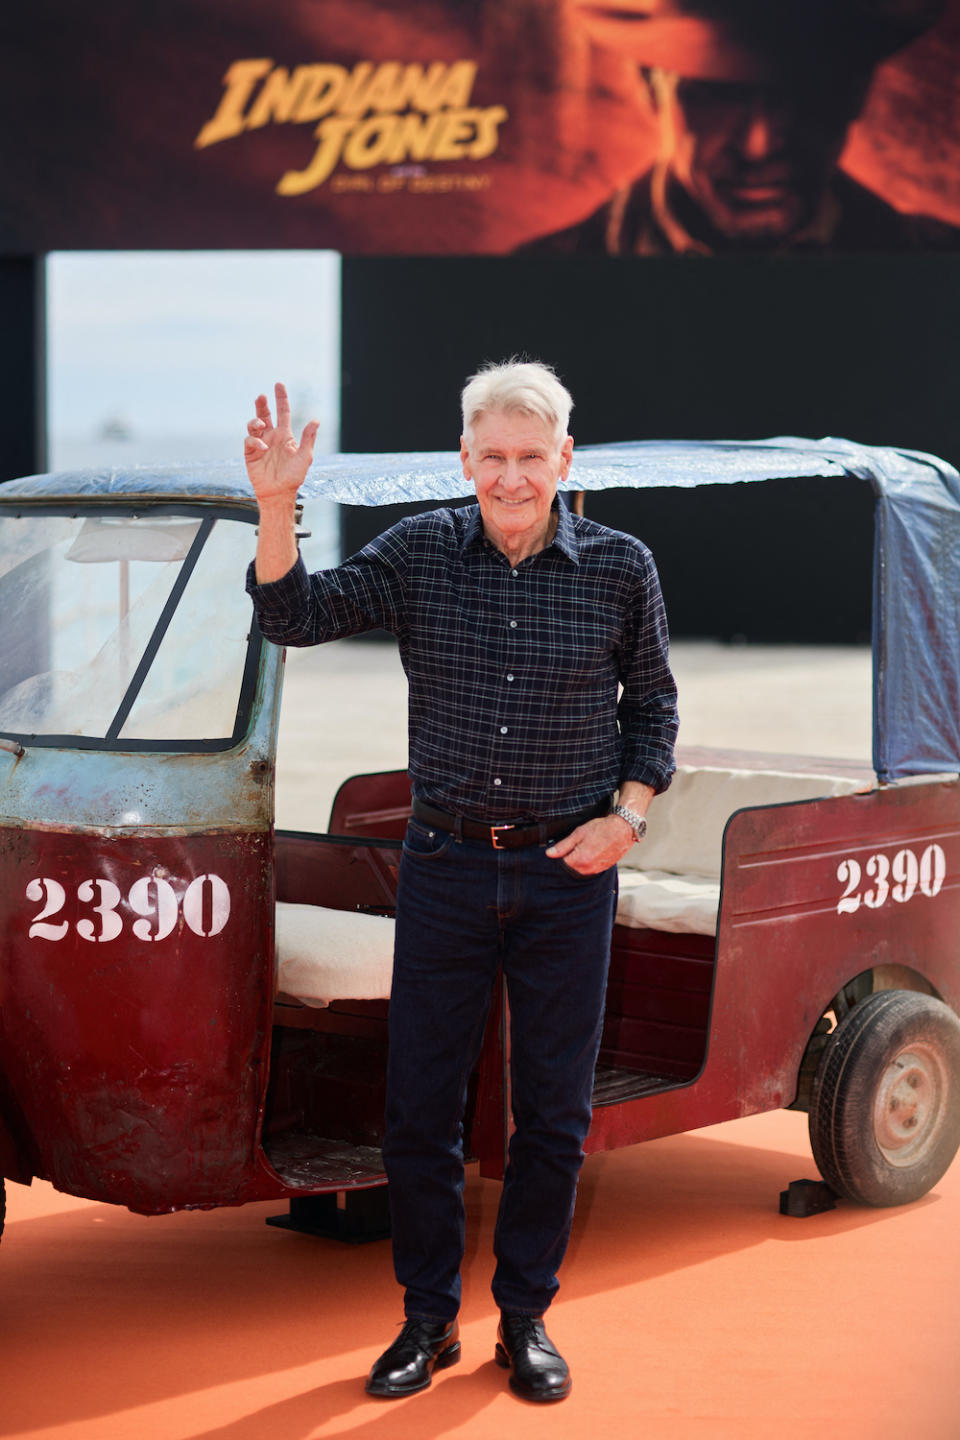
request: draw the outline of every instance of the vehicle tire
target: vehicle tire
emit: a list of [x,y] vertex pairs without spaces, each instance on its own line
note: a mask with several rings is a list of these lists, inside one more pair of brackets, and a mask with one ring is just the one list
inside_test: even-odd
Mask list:
[[960,1145],[960,1019],[946,1004],[929,995],[905,991],[884,991],[869,996],[846,1015],[828,1038],[812,1087],[808,1126],[813,1154],[824,1180],[838,1195],[863,1203],[879,1206],[906,1204],[926,1194],[945,1173]]

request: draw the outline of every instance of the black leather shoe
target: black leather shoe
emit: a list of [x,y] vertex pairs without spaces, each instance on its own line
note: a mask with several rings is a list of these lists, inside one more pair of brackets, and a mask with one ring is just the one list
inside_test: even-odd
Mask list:
[[388,1398],[397,1398],[415,1393],[430,1386],[433,1368],[445,1368],[459,1362],[461,1351],[458,1320],[438,1323],[420,1319],[408,1319],[403,1326],[399,1336],[374,1364],[366,1382],[366,1391],[371,1395]]
[[535,1317],[502,1315],[499,1328],[495,1356],[497,1364],[512,1371],[509,1383],[512,1389],[524,1398],[539,1402],[562,1401],[570,1392],[572,1383],[567,1365],[546,1334],[542,1319]]

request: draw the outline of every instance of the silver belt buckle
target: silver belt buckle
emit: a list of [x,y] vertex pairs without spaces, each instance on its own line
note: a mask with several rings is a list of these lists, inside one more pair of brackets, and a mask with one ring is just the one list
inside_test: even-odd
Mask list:
[[505,824],[507,825],[490,826],[490,836],[492,847],[497,850],[507,848],[498,842],[498,832],[510,832],[518,828],[516,824]]

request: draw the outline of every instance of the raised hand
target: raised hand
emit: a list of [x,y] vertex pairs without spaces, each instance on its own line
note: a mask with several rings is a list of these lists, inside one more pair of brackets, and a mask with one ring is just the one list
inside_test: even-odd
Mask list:
[[292,432],[290,403],[285,386],[279,382],[275,385],[276,421],[274,425],[266,395],[260,394],[255,401],[256,417],[248,423],[244,451],[247,473],[261,507],[272,501],[285,500],[291,504],[312,463],[314,444],[319,422],[311,420],[304,427],[299,446]]

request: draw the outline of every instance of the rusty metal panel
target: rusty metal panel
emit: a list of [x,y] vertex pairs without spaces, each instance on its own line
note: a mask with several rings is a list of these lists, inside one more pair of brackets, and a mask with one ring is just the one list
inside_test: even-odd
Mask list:
[[268,1052],[273,982],[272,869],[268,834],[214,835],[82,838],[61,831],[0,831],[0,855],[5,881],[0,901],[0,930],[4,960],[0,1036],[0,1058],[5,1080],[25,1120],[41,1174],[62,1190],[149,1211],[238,1201],[250,1183]]
[[[73,829],[109,834],[176,830],[182,833],[213,828],[267,829],[272,811],[273,765],[266,753],[253,742],[226,758],[199,754],[141,754],[28,747],[15,766],[6,767],[0,755],[0,824],[59,830]],[[9,770],[4,784],[3,769]]]
[[282,665],[281,651],[263,647],[248,737],[231,751],[203,754],[61,749],[27,745],[23,755],[0,751],[0,1090],[20,1116],[32,1169],[66,1191],[149,1211],[227,1203],[284,1191],[259,1152],[258,1137],[267,1078],[274,979],[273,898],[273,762]]
[[83,750],[26,745],[23,755],[0,750],[0,826],[28,826],[38,829],[71,829],[108,834],[146,835],[154,831],[188,833],[194,830],[269,828],[273,818],[275,741],[282,675],[282,651],[264,645],[249,731],[243,743],[231,750],[214,753],[128,752],[121,750]]
[[791,1103],[800,1059],[813,1027],[842,986],[862,972],[879,965],[906,966],[924,978],[946,1002],[960,1009],[960,970],[956,938],[960,928],[960,783],[953,780],[881,788],[866,794],[740,812],[732,817],[726,830],[718,948],[735,975],[741,1114]]
[[922,978],[954,1009],[960,1009],[960,782],[951,779],[881,788],[862,794],[740,811],[730,819],[724,836],[724,867],[706,1062],[697,1077],[674,1088],[595,1110],[587,1150],[610,1148],[790,1104],[794,1100],[801,1059],[815,1025],[836,994],[856,976],[876,966],[899,966]]

